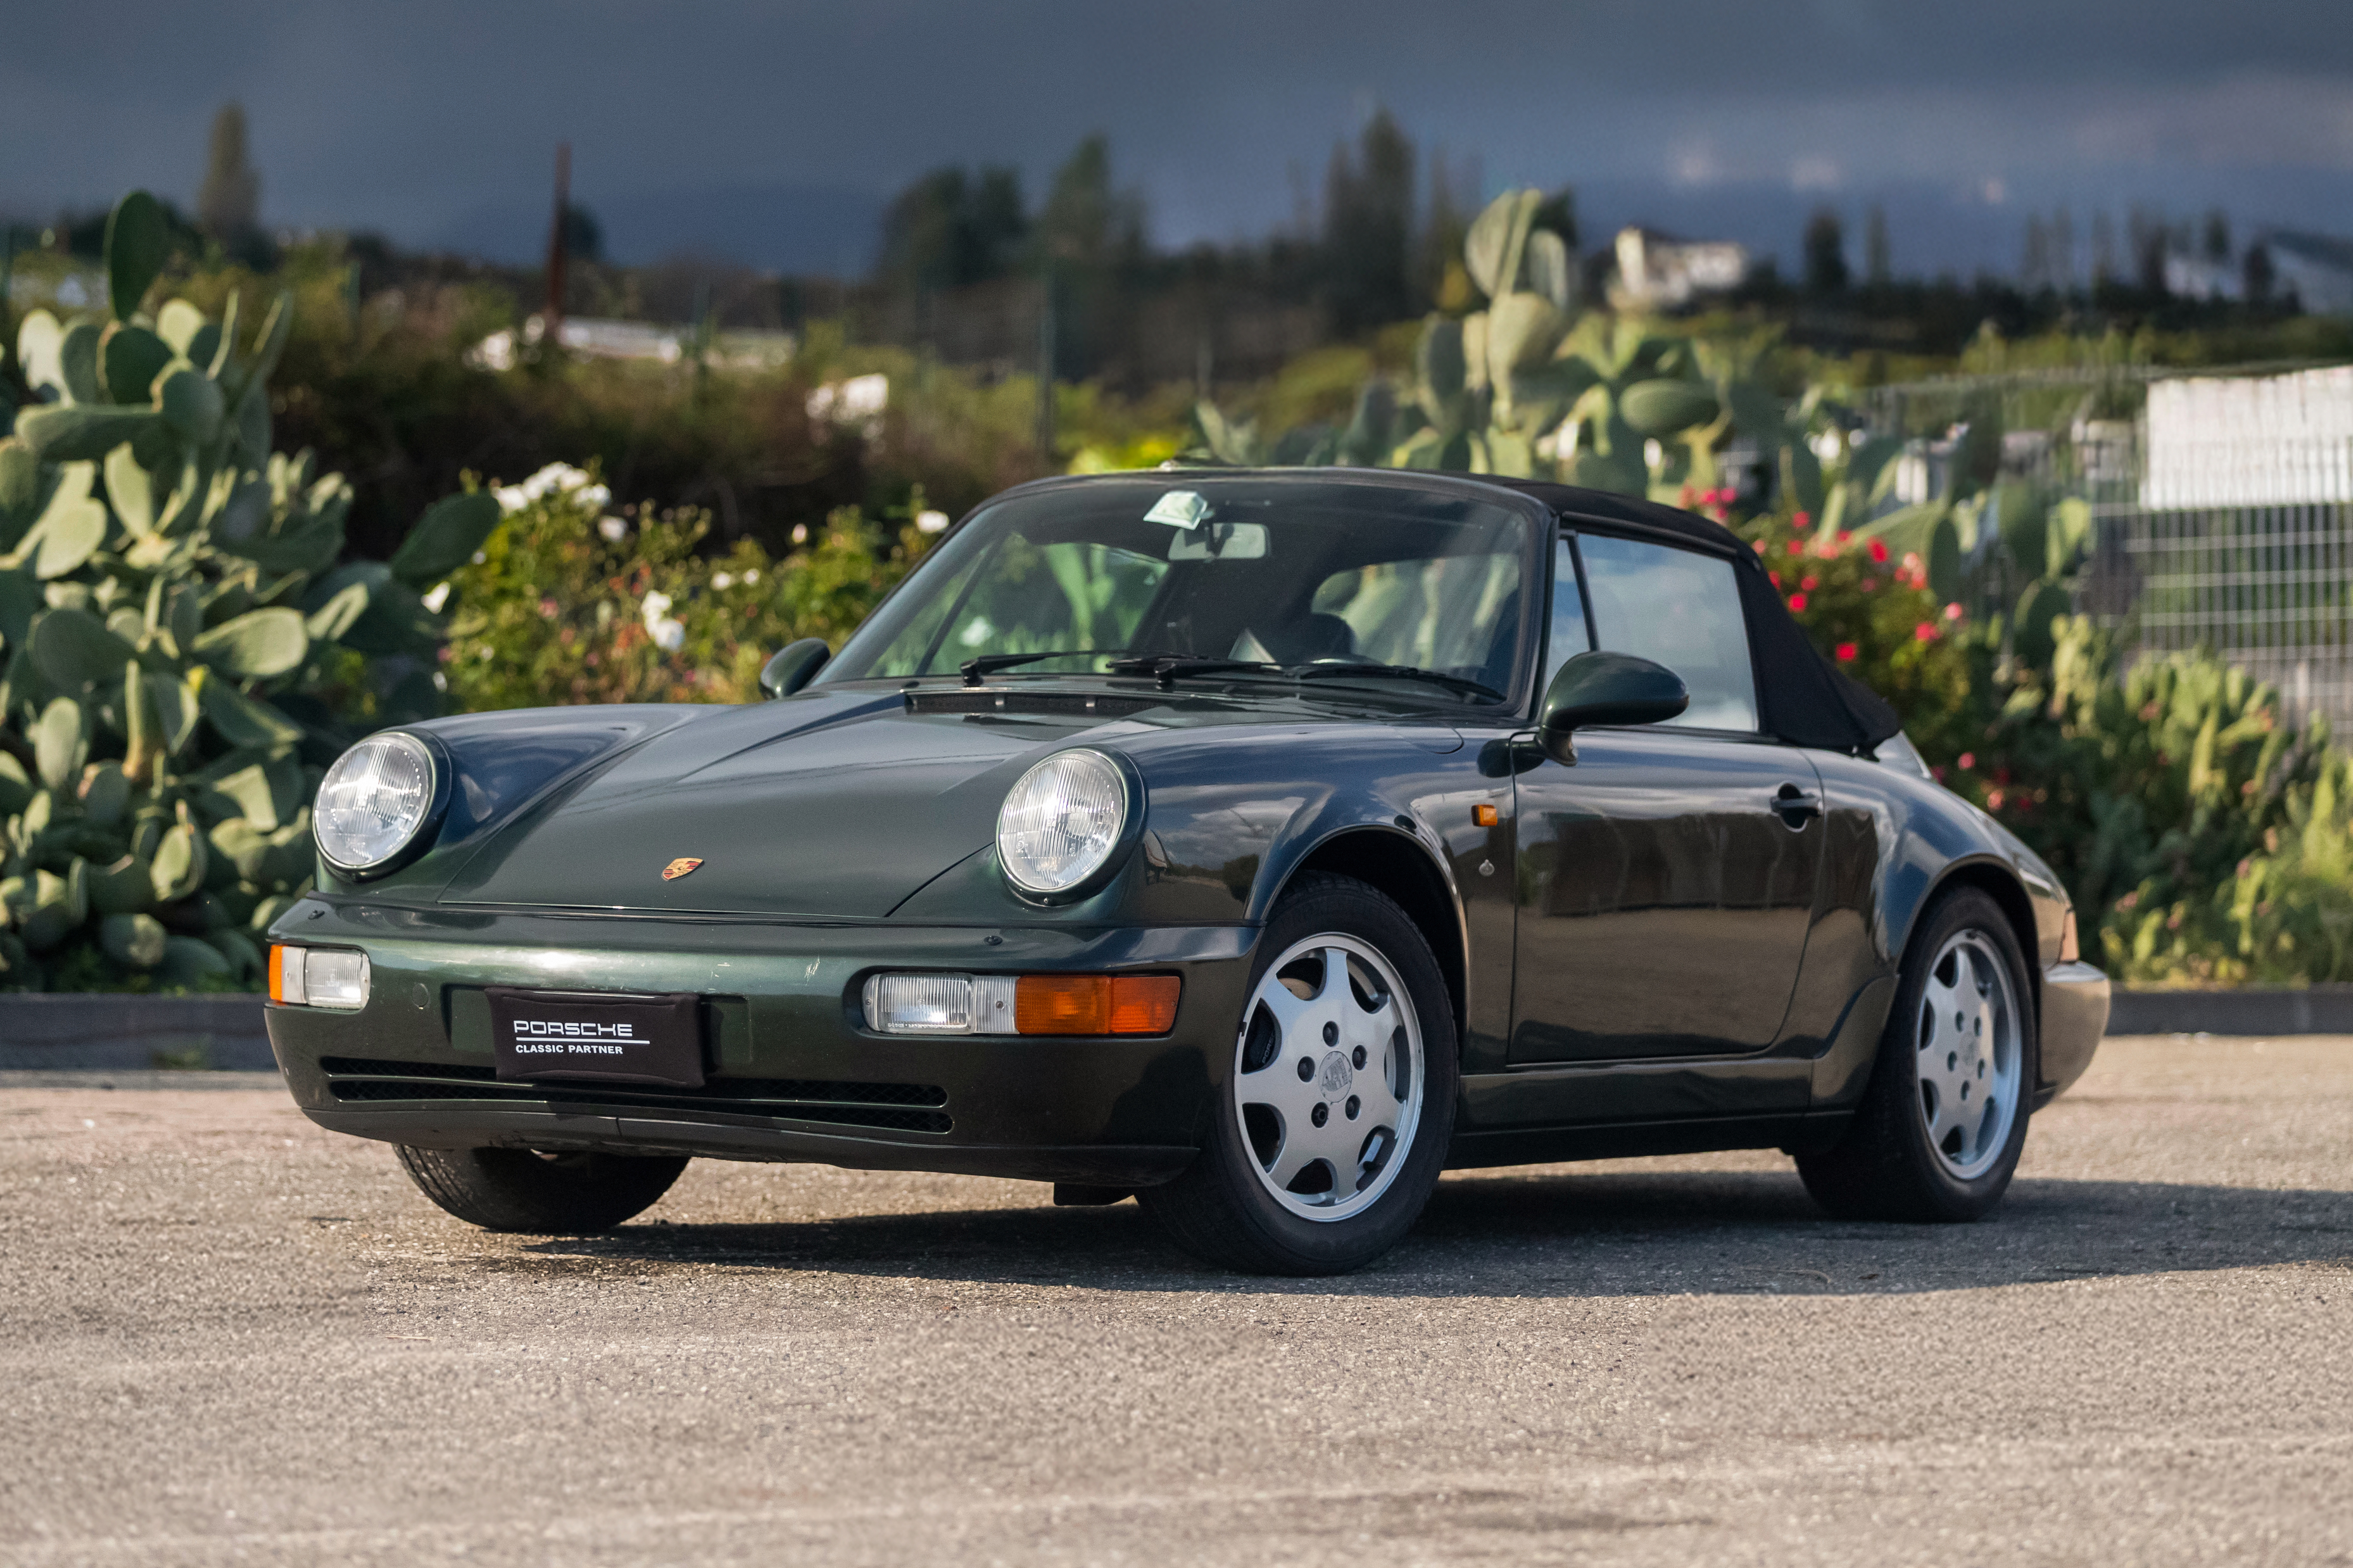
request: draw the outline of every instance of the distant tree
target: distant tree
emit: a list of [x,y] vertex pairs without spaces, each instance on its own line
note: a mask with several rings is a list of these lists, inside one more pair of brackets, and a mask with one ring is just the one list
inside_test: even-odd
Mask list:
[[2074,234],[2071,211],[2062,206],[2052,216],[2050,230],[2050,240],[2054,287],[2063,293],[2073,290],[2075,277]]
[[232,245],[258,228],[259,178],[249,163],[246,116],[240,104],[233,100],[220,107],[211,127],[206,170],[197,199],[197,220],[203,231],[225,245]]
[[1805,286],[1809,291],[1819,294],[1843,293],[1849,283],[1849,271],[1844,251],[1842,222],[1836,211],[1829,206],[1817,207],[1806,224],[1802,243]]
[[2162,296],[2167,290],[2165,265],[2169,247],[2169,238],[2162,215],[2134,206],[2127,219],[2127,241],[2133,266],[2134,280],[2143,293]]
[[2021,287],[2029,292],[2050,287],[2050,276],[2052,269],[2050,232],[2041,213],[2031,213],[2027,219],[2020,272]]
[[1883,206],[1875,203],[1867,211],[1865,237],[1866,280],[1873,288],[1884,288],[1893,281],[1892,253],[1885,214]]
[[1429,158],[1429,195],[1416,253],[1415,281],[1418,295],[1444,310],[1467,310],[1471,302],[1470,285],[1461,259],[1470,221],[1475,214],[1479,183],[1474,167],[1452,170],[1442,150],[1434,150]]
[[2093,279],[2095,287],[2111,284],[2118,278],[2118,269],[2114,223],[2109,214],[2104,210],[2094,214],[2091,237]]
[[1031,232],[1029,248],[1045,279],[1056,310],[1055,362],[1058,374],[1079,375],[1096,371],[1123,332],[1131,288],[1145,254],[1145,213],[1141,196],[1114,189],[1107,139],[1100,133],[1086,137],[1055,175]]
[[1335,146],[1326,173],[1321,235],[1326,294],[1335,327],[1345,335],[1408,317],[1415,310],[1411,250],[1415,197],[1415,150],[1387,110],[1377,110],[1352,149],[1345,141]]
[[2260,241],[2249,246],[2241,259],[2243,292],[2248,301],[2260,305],[2270,303],[2276,285],[2275,269],[2267,246]]
[[2206,259],[2218,267],[2229,263],[2232,249],[2228,216],[2221,208],[2213,208],[2205,216],[2202,231],[2202,248]]
[[889,284],[910,290],[934,290],[961,287],[1002,276],[1015,268],[1028,228],[1017,170],[986,166],[974,174],[952,165],[925,174],[894,198],[884,215],[881,278]]
[[564,246],[566,256],[592,261],[604,259],[602,225],[590,208],[576,203],[566,203],[564,219]]

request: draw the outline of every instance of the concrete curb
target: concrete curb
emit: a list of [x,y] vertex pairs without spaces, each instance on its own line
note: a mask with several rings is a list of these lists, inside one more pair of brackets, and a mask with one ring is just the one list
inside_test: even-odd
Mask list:
[[2107,1032],[2111,1035],[2146,1035],[2184,1033],[2266,1037],[2308,1034],[2353,1034],[2353,984],[2336,984],[2300,988],[2248,988],[2211,991],[2116,988],[2113,992]]
[[0,994],[0,1068],[58,1070],[139,1070],[163,1068],[276,1069],[263,1020],[264,999],[259,994],[158,997],[100,994]]

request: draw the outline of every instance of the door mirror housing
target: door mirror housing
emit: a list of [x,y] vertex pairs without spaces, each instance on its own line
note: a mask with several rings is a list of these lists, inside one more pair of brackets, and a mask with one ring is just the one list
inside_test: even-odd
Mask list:
[[765,696],[772,700],[792,695],[806,687],[830,658],[830,648],[823,639],[811,637],[794,641],[770,658],[761,670],[758,682]]
[[1625,653],[1590,651],[1572,657],[1559,668],[1544,695],[1538,712],[1538,741],[1547,756],[1565,764],[1574,764],[1573,731],[1583,727],[1654,723],[1679,716],[1689,707],[1689,692],[1681,679],[1662,665]]

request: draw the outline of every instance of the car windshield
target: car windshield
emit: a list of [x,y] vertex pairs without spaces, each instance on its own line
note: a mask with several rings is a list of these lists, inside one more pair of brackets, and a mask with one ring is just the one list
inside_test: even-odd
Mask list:
[[1183,675],[1185,661],[1232,661],[1346,681],[1353,666],[1368,679],[1422,670],[1451,679],[1457,695],[1514,690],[1527,638],[1529,562],[1535,531],[1517,508],[1446,490],[1366,481],[1169,473],[1097,481],[1010,497],[987,508],[957,531],[846,645],[822,681],[955,675],[974,659],[1013,674],[1104,673],[1124,655]]

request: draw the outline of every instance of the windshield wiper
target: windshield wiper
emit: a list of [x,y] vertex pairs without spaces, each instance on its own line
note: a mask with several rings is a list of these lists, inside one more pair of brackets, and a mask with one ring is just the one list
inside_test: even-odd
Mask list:
[[1287,671],[1301,680],[1352,678],[1409,679],[1441,685],[1461,692],[1495,701],[1506,700],[1505,694],[1476,680],[1426,668],[1387,664],[1321,663],[1290,668]]
[[1239,671],[1281,674],[1280,667],[1268,662],[1169,653],[1127,655],[1112,659],[1108,668],[1114,674],[1152,676],[1163,689],[1171,688],[1176,678]]
[[988,674],[1023,665],[1054,658],[1106,656],[1117,650],[1060,650],[982,656],[963,662],[959,668],[965,685],[978,687]]

